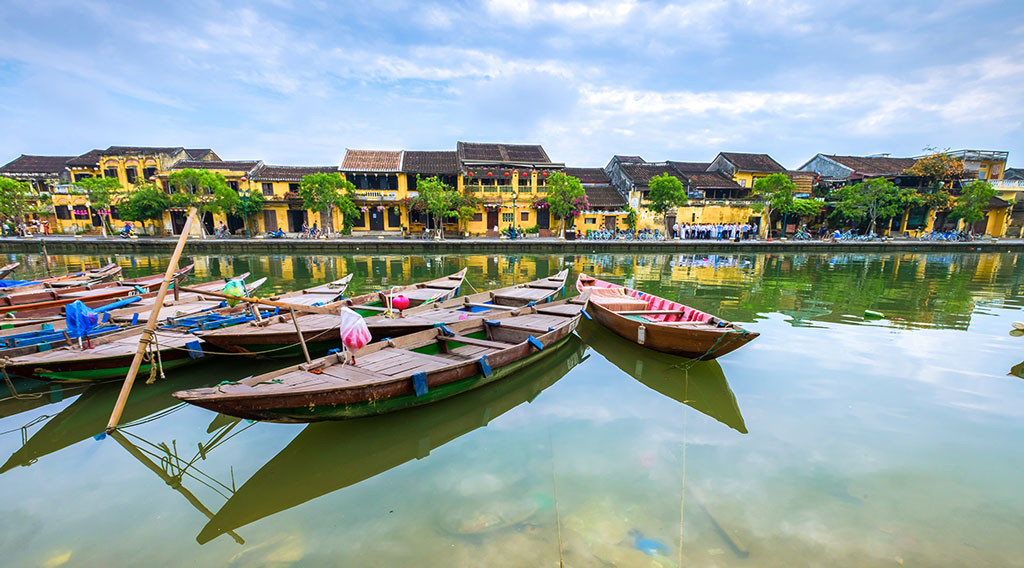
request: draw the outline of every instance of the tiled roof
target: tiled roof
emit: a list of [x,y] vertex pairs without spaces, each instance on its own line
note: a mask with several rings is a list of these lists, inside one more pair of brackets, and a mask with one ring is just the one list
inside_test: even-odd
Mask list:
[[250,176],[250,180],[258,181],[300,182],[304,176],[320,173],[338,173],[337,166],[284,166],[264,165]]
[[622,155],[614,155],[613,158],[623,163],[644,163],[645,161],[642,157],[638,156]]
[[607,173],[602,168],[581,168],[567,167],[562,171],[567,175],[578,178],[582,184],[610,184],[610,179]]
[[68,156],[47,156],[25,155],[24,154],[0,168],[0,173],[9,174],[59,174],[64,171],[67,161],[74,157]]
[[639,186],[648,185],[651,179],[662,174],[666,173],[675,177],[685,182],[681,174],[670,165],[666,164],[636,164],[626,163],[621,166],[622,171],[629,179],[634,184]]
[[585,191],[589,204],[593,207],[624,208],[626,205],[626,200],[612,185],[595,185],[586,187]]
[[1019,180],[1024,179],[1024,169],[1020,168],[1006,168],[1004,174],[1004,179],[1008,179]]
[[870,157],[848,156],[822,155],[827,158],[839,163],[844,166],[851,169],[856,173],[866,176],[898,175],[915,164],[916,160],[912,158]]
[[418,174],[457,174],[460,170],[458,156],[456,151],[405,151],[402,167],[403,172]]
[[741,171],[758,172],[784,172],[785,168],[766,154],[732,153],[723,152],[719,154],[724,157]]
[[696,190],[719,189],[724,189],[739,190],[743,188],[740,185],[727,176],[719,172],[688,172],[684,174],[689,181],[689,188]]
[[190,149],[186,148],[185,151],[188,156],[190,160],[199,160],[203,158],[209,154],[213,152],[213,150],[208,148],[198,149]]
[[145,154],[173,154],[185,150],[181,147],[144,147],[122,146],[111,146],[101,153],[104,155],[122,155]]
[[363,172],[400,172],[402,163],[402,151],[349,150],[346,153],[340,168],[344,171]]
[[541,145],[526,145],[483,143],[473,143],[458,141],[457,146],[459,161],[485,161],[503,163],[529,163],[533,164],[552,163]]
[[710,167],[711,163],[707,162],[689,162],[669,161],[667,162],[679,171],[684,173],[691,172],[705,172]]
[[94,168],[99,166],[99,158],[104,152],[103,150],[95,149],[86,153],[68,160],[66,163],[68,167]]
[[260,165],[261,161],[213,161],[191,160],[180,160],[171,167],[172,170],[193,169],[216,170],[220,170],[244,172],[250,172]]

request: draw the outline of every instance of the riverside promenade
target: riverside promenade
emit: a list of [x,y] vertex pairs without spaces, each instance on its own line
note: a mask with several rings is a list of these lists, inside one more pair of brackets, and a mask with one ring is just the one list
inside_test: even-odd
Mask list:
[[[671,240],[667,241],[587,240],[562,240],[555,238],[530,238],[511,240],[492,238],[450,238],[435,240],[417,238],[348,236],[336,239],[308,239],[286,238],[277,239],[191,238],[185,248],[192,253],[391,253],[510,253],[685,252],[920,252],[1024,252],[1024,239],[999,239],[981,238],[967,242],[923,241],[908,239],[865,241],[841,241],[751,240],[736,242],[721,240]],[[48,235],[44,237],[0,237],[0,253],[51,253],[121,252],[125,253],[170,252],[174,247],[178,237],[142,237],[135,239],[89,236],[77,237]]]

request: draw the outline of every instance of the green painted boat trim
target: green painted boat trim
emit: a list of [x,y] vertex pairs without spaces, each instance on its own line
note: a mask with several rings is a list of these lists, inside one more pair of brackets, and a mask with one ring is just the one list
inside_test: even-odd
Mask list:
[[488,377],[478,374],[468,378],[432,388],[424,395],[418,397],[413,394],[382,400],[365,402],[355,404],[275,409],[266,412],[280,415],[284,418],[307,421],[318,420],[355,418],[383,414],[424,405],[451,397],[497,381],[506,377],[544,357],[552,355],[570,342],[571,334],[558,342],[549,346],[544,349],[516,362],[493,371]]
[[[106,379],[122,377],[126,376],[130,368],[128,365],[123,367],[107,368],[78,371],[39,373],[37,374],[51,381],[63,383],[73,383],[94,382]],[[177,368],[197,361],[190,358],[167,361],[162,364],[164,370]],[[142,363],[137,374],[144,375],[150,372],[152,365]]]

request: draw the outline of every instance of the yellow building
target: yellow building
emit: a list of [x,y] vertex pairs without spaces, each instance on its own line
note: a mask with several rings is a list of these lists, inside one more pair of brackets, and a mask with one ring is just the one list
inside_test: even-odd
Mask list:
[[[296,234],[301,231],[304,224],[311,226],[313,222],[318,222],[318,229],[327,226],[325,214],[303,210],[303,202],[299,194],[299,187],[304,176],[322,173],[337,173],[337,166],[293,166],[261,165],[255,172],[241,180],[246,190],[261,192],[265,200],[263,211],[256,217],[256,228],[250,227],[251,232],[264,233],[281,229],[286,232]],[[340,233],[343,223],[340,212],[336,210],[332,216],[333,225],[332,232]]]
[[[247,179],[263,166],[262,161],[180,160],[165,171],[154,173],[151,177],[166,193],[173,194],[176,190],[171,186],[170,177],[173,173],[188,169],[204,170],[223,175],[229,187],[237,192],[244,185],[247,190],[250,186]],[[201,220],[202,228],[194,227],[193,233],[200,234],[201,230],[210,235],[214,234],[223,222],[231,234],[241,236],[245,234],[245,222],[241,216],[230,214],[214,214],[207,212]],[[180,234],[186,221],[187,212],[183,209],[171,209],[165,213],[162,222],[165,228],[169,228],[172,234]],[[254,227],[250,227],[250,232],[254,231]]]
[[401,232],[403,226],[408,226],[409,221],[407,208],[403,203],[408,197],[408,176],[402,171],[403,151],[351,150],[347,150],[339,170],[355,187],[356,198],[355,203],[361,214],[353,224],[353,233],[378,232]]
[[[29,184],[33,193],[37,195],[53,194],[57,191],[66,187],[67,175],[66,163],[73,156],[49,156],[27,155],[23,154],[0,168],[0,176]],[[40,221],[39,232],[61,232],[61,228],[56,218],[52,207],[44,207],[37,201],[36,206],[41,212],[44,208],[50,212],[46,213],[25,214],[24,219],[30,225],[30,229],[35,230],[34,221]],[[61,211],[67,211],[66,207]]]

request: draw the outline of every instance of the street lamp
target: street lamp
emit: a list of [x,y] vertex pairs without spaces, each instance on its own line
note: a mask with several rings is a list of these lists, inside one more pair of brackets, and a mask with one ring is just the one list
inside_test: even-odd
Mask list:
[[517,225],[517,208],[516,204],[517,194],[514,190],[511,195],[513,203],[513,238],[516,238],[518,236]]

